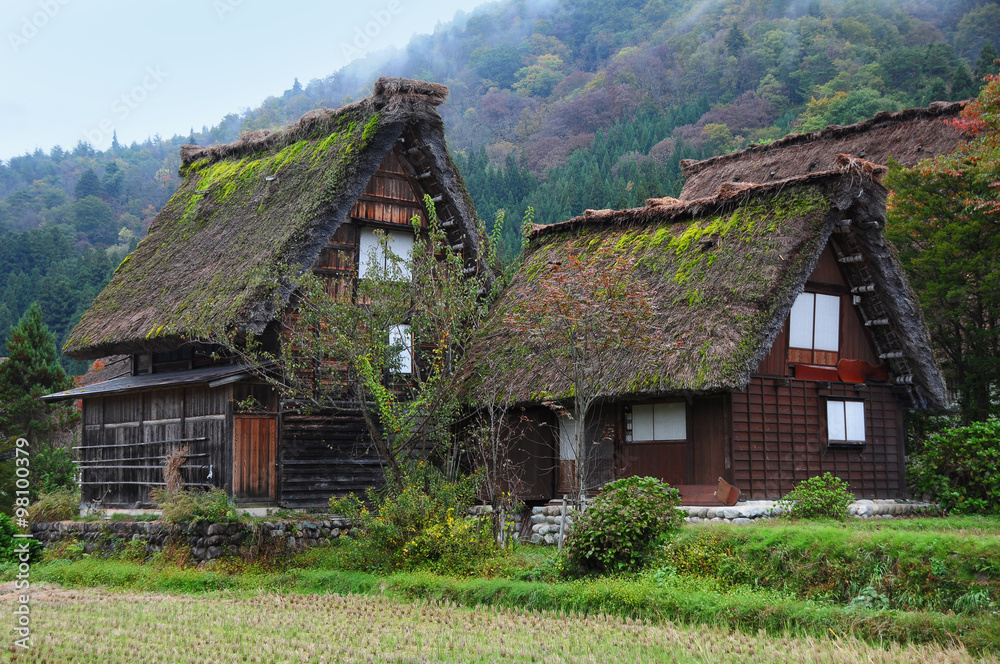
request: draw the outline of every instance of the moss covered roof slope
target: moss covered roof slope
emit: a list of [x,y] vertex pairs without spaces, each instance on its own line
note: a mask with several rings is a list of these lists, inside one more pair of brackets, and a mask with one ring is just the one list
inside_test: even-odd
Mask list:
[[836,169],[764,185],[724,187],[717,197],[688,202],[671,199],[651,199],[643,209],[589,211],[584,216],[549,226],[536,227],[522,266],[494,309],[489,337],[474,353],[482,365],[490,367],[470,382],[472,393],[496,394],[498,386],[518,402],[570,398],[574,389],[561,372],[532,355],[533,349],[505,323],[521,305],[546,297],[545,278],[573,258],[584,263],[606,250],[629,257],[634,287],[645,290],[654,311],[658,342],[617,356],[605,393],[626,396],[705,393],[744,388],[766,355],[835,229],[852,237],[851,251],[862,252],[878,287],[878,304],[893,321],[893,329],[904,345],[905,354],[891,370],[915,375],[910,402],[914,405],[942,407],[945,401],[944,382],[929,350],[929,341],[920,311],[896,257],[882,235],[887,190],[877,181],[883,169],[845,157]]
[[234,332],[261,334],[290,294],[282,273],[309,268],[342,222],[387,153],[407,131],[414,135],[427,152],[445,198],[477,251],[475,211],[445,145],[443,124],[436,108],[449,94],[445,86],[402,79],[379,79],[371,97],[335,110],[321,109],[308,112],[299,122],[276,132],[251,132],[232,144],[206,148],[185,145],[181,150],[183,183],[151,224],[148,235],[122,264],[69,337],[63,352],[74,358],[95,358],[110,354],[169,350],[182,343]]

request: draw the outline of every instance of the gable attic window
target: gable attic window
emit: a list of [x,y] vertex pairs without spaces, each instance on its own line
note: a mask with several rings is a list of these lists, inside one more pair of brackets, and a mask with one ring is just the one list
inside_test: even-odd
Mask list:
[[804,292],[798,296],[791,310],[789,322],[789,361],[825,365],[835,365],[838,359],[840,319],[840,297],[818,293]]
[[361,228],[359,242],[359,277],[364,279],[370,271],[377,269],[384,270],[392,265],[386,254],[387,249],[403,260],[397,264],[403,279],[409,279],[411,275],[409,264],[411,259],[414,237],[412,233],[389,230],[383,231],[387,240],[387,244],[384,248],[373,228]]
[[859,447],[864,445],[866,441],[865,420],[865,410],[863,401],[848,401],[831,399],[826,401],[828,445],[832,447]]
[[686,440],[687,436],[686,423],[686,404],[682,402],[661,402],[657,403],[633,405],[631,409],[631,439],[627,442]]

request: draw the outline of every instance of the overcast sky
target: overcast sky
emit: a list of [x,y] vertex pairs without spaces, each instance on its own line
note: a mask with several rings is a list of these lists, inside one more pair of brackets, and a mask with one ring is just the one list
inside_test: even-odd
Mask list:
[[0,160],[39,148],[47,150],[57,144],[69,150],[82,138],[102,150],[110,144],[113,129],[123,144],[158,134],[165,137],[216,124],[226,114],[258,105],[268,95],[280,95],[298,77],[302,83],[331,74],[357,56],[389,46],[404,46],[414,33],[431,33],[437,23],[450,21],[459,10],[469,11],[484,0],[369,0],[361,1],[169,0],[6,0],[0,10],[0,82]]

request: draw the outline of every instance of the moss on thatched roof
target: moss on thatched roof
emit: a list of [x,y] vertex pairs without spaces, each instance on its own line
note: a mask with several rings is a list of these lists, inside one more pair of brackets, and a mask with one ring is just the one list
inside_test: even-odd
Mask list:
[[[726,391],[743,388],[764,358],[835,228],[847,217],[856,219],[851,232],[877,235],[872,246],[885,248],[878,226],[862,231],[860,221],[884,222],[886,190],[877,181],[882,169],[871,164],[844,159],[841,168],[768,185],[739,186],[715,198],[691,202],[652,200],[646,207],[619,211],[589,211],[583,216],[551,226],[536,227],[522,266],[492,312],[489,337],[473,354],[489,370],[471,379],[472,393],[496,393],[498,384],[518,402],[570,398],[574,390],[562,373],[538,359],[519,334],[513,333],[504,322],[524,303],[544,298],[546,278],[573,257],[585,263],[608,249],[631,258],[635,286],[645,290],[654,308],[660,343],[615,360],[627,364],[626,371],[615,371],[614,384],[604,386],[607,393],[619,396],[645,396]],[[934,405],[944,398],[943,382],[930,354],[923,322],[894,255],[877,256],[884,272],[885,298],[904,300],[897,312],[919,358],[920,386]]]
[[175,348],[182,342],[209,339],[234,332],[261,334],[290,294],[284,275],[310,267],[343,220],[381,162],[404,132],[415,132],[426,151],[447,199],[470,238],[476,239],[475,213],[444,144],[443,123],[435,108],[448,96],[444,86],[400,79],[379,79],[372,97],[336,110],[322,109],[309,112],[298,123],[277,132],[250,132],[233,144],[206,148],[185,145],[182,149],[181,186],[154,220],[145,239],[123,263],[70,336],[63,352],[77,358]]
[[937,102],[926,108],[917,108],[894,112],[882,112],[865,121],[847,126],[832,126],[810,133],[791,135],[771,143],[752,146],[744,150],[699,161],[687,160],[681,162],[686,180],[680,199],[689,200],[716,196],[721,186],[734,182],[767,183],[832,169],[838,154],[845,154],[884,166],[890,157],[906,166],[912,166],[922,159],[953,151],[962,140],[961,131],[945,123],[946,119],[957,118],[965,102]]

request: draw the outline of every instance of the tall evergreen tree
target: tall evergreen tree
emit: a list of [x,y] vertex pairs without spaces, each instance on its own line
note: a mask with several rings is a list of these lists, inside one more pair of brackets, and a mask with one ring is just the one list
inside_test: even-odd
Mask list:
[[983,46],[978,59],[975,72],[976,78],[980,80],[984,79],[987,75],[1000,73],[1000,63],[996,62],[1000,56],[992,43],[988,42]]
[[43,321],[41,309],[37,303],[32,305],[8,335],[6,360],[0,363],[0,436],[10,439],[26,436],[30,442],[48,439],[52,432],[66,429],[74,423],[76,416],[69,408],[47,405],[38,398],[43,395],[70,388],[73,384],[57,360],[57,350],[53,336]]
[[[57,360],[57,352],[53,337],[43,322],[40,307],[34,303],[10,332],[6,347],[8,356],[0,365],[0,454],[14,450],[17,438],[26,438],[29,443],[32,481],[28,484],[29,498],[35,500],[40,493],[73,486],[75,471],[70,452],[65,446],[52,444],[57,435],[71,430],[80,419],[73,405],[50,406],[39,399],[42,395],[69,388],[72,383]],[[16,493],[14,461],[0,462],[0,512],[11,514]]]
[[78,201],[82,200],[88,196],[94,196],[101,197],[104,193],[101,183],[93,169],[87,169],[82,175],[75,187],[74,192],[75,199]]

